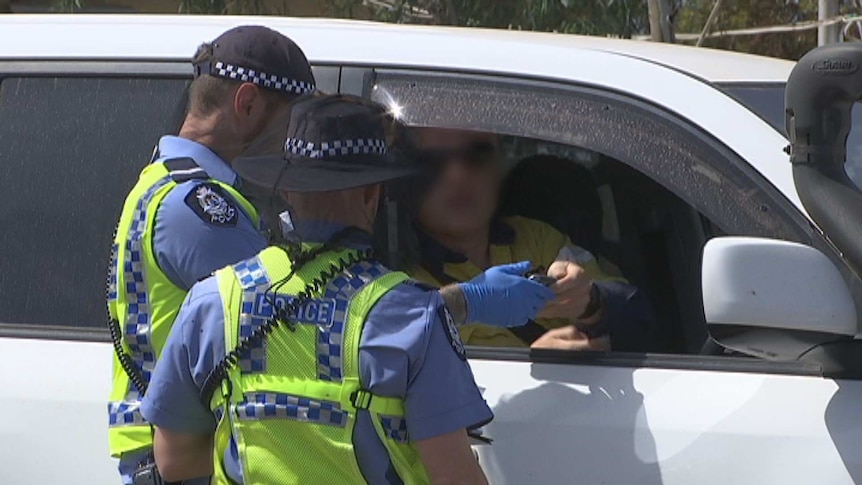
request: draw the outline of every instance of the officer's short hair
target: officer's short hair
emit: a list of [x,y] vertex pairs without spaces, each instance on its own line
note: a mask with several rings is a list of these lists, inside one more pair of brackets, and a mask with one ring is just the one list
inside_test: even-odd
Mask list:
[[[203,74],[194,79],[189,87],[189,100],[188,109],[190,113],[210,114],[218,108],[236,87],[240,85],[240,81]],[[267,89],[261,88],[260,92],[269,105],[276,107],[282,104],[291,102],[299,96],[286,93],[280,93]],[[211,61],[213,57],[213,45],[206,42],[199,47],[193,59],[193,65]]]

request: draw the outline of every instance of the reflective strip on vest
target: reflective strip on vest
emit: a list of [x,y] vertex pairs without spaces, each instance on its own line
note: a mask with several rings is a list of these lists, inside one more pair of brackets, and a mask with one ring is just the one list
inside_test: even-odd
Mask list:
[[[173,180],[167,175],[151,186],[138,201],[132,219],[126,242],[127,259],[123,266],[127,308],[124,330],[125,337],[132,359],[139,367],[145,380],[149,381],[156,362],[155,352],[152,346],[150,312],[146,270],[143,260],[143,237],[147,224],[147,214],[152,197],[160,188]],[[130,385],[128,400],[140,399],[139,391]]]
[[140,401],[134,402],[108,403],[109,420],[110,426],[118,426],[141,425],[146,423],[140,412]]
[[409,442],[409,438],[406,421],[402,416],[380,416],[379,418],[382,427],[387,437],[401,443],[405,443]]
[[368,262],[361,262],[350,268],[349,272],[343,273],[335,277],[327,286],[324,294],[324,298],[335,300],[336,305],[334,317],[332,324],[320,330],[317,346],[318,362],[318,378],[325,381],[342,381],[343,375],[343,366],[342,355],[343,351],[344,325],[347,318],[347,308],[351,298],[361,289],[370,282],[384,274],[384,267]]
[[[258,300],[265,300],[265,293],[269,286],[270,280],[260,260],[256,257],[234,264],[233,269],[243,291],[241,310],[239,321],[239,336],[241,340],[250,337],[255,329],[263,325],[272,314],[271,307],[268,315],[259,314],[255,307],[260,305]],[[265,339],[250,347],[250,351],[241,356],[238,365],[243,373],[266,372]],[[263,287],[263,291],[258,290]]]
[[279,393],[253,393],[245,395],[245,402],[234,406],[239,420],[251,420],[277,418],[345,427],[349,418],[349,413],[342,410],[340,404],[335,402],[314,400],[310,398]]
[[[205,171],[188,159],[181,163],[157,162],[147,165],[141,173],[137,182],[126,198],[113,243],[111,257],[112,264],[108,272],[108,304],[110,316],[118,320],[124,346],[145,380],[149,381],[172,324],[187,292],[176,286],[159,267],[152,246],[152,237],[157,210],[164,198],[179,183],[196,178],[217,184],[230,194],[257,226],[260,222],[253,206],[231,186],[214,179],[208,179]],[[152,446],[151,430],[140,413],[140,395],[114,356],[113,383],[108,405],[109,431],[109,447],[113,457]]]

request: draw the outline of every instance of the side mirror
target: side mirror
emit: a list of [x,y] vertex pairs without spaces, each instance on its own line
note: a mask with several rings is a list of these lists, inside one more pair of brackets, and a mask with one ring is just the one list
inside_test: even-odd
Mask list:
[[851,294],[839,272],[827,257],[817,250],[801,244],[776,240],[742,237],[721,237],[708,241],[704,249],[702,268],[702,284],[705,315],[711,337],[726,348],[768,359],[796,359],[812,347],[842,337],[853,337],[857,332],[857,314]]

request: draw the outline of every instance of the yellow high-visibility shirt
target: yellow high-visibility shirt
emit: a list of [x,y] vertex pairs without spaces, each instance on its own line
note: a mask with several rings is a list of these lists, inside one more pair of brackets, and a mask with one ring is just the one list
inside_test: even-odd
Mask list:
[[[569,238],[546,223],[521,217],[510,217],[496,220],[491,225],[489,254],[491,266],[503,265],[528,260],[532,262],[533,267],[547,269],[553,261],[564,260],[573,262],[583,267],[586,275],[594,281],[626,281],[621,278],[609,276],[603,271],[595,257],[583,248],[573,245]],[[480,268],[464,256],[444,247],[426,235],[420,233],[421,264],[413,267],[409,272],[414,279],[439,287],[455,282],[465,282],[477,276],[488,268]],[[460,334],[464,344],[476,346],[509,347],[527,347],[526,343],[509,330],[477,323],[460,326]],[[573,323],[573,319],[537,319],[536,323],[548,329],[558,328]]]

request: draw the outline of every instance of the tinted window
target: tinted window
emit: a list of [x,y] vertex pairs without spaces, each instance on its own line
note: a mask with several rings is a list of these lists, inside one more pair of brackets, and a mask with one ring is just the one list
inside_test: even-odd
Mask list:
[[0,249],[0,322],[81,326],[102,326],[105,320],[105,275],[111,234],[118,218],[122,202],[142,166],[146,163],[159,136],[176,128],[176,115],[186,81],[179,79],[63,78],[10,78],[0,80]]
[[[724,86],[725,90],[739,101],[772,125],[783,134],[785,133],[785,123],[784,102],[785,88],[783,84],[775,84],[771,85],[744,85]],[[852,114],[852,128],[848,138],[846,172],[858,187],[862,188],[862,105],[858,104],[854,107]]]

